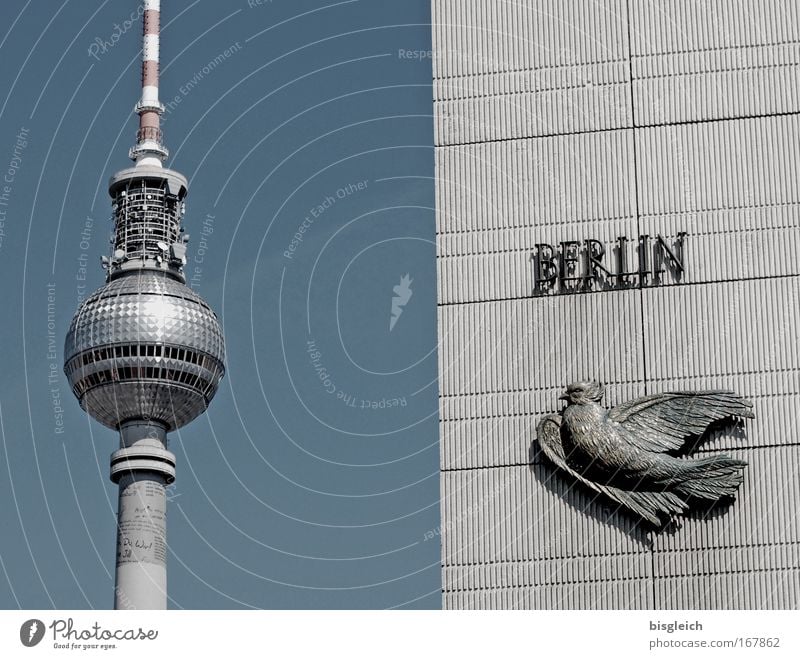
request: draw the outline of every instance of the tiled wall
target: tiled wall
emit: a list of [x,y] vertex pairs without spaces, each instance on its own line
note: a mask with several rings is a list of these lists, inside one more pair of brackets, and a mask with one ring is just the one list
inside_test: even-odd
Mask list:
[[[793,1],[603,0],[433,0],[439,300],[443,600],[445,607],[636,608],[793,608],[800,605],[800,75],[800,10]],[[717,432],[701,450],[725,450],[750,462],[736,501],[724,510],[680,518],[679,524],[656,534],[563,477],[531,446],[539,416],[559,409],[558,394],[569,381],[591,377],[607,384],[606,405],[648,393],[680,389],[731,388],[753,400],[757,418],[741,427]],[[666,274],[662,286],[561,294],[535,294],[534,245],[595,237],[611,251],[618,236],[662,235],[669,240],[686,231],[682,279]]]

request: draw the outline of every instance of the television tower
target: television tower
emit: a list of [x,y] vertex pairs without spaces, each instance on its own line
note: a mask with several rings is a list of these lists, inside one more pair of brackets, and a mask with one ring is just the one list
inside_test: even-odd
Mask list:
[[115,609],[165,609],[167,604],[166,575],[166,486],[175,480],[175,455],[168,450],[167,433],[184,426],[206,410],[224,374],[224,340],[220,325],[212,309],[186,285],[183,272],[188,237],[181,226],[188,180],[181,174],[162,166],[169,153],[163,144],[159,120],[164,110],[158,95],[160,0],[145,0],[141,99],[135,107],[140,120],[136,143],[129,153],[136,166],[116,173],[110,180],[114,227],[111,257],[103,257],[103,268],[107,271],[106,284],[79,305],[65,340],[65,373],[82,408],[102,424],[119,432],[120,448],[111,455],[110,478],[119,485]]

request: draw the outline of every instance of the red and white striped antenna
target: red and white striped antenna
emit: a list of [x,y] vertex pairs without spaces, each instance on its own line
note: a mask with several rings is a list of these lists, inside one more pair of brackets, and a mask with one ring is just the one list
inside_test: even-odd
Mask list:
[[160,118],[164,111],[164,107],[159,100],[159,46],[160,24],[160,0],[144,0],[142,67],[142,99],[137,103],[135,111],[139,116],[139,126],[136,145],[130,150],[130,157],[139,166],[152,166],[161,167],[169,152],[163,144],[160,123]]

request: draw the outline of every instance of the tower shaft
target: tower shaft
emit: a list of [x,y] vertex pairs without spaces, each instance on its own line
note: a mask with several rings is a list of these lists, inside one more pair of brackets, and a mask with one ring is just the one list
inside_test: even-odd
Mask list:
[[111,456],[111,479],[119,485],[115,593],[115,609],[167,609],[166,538],[166,486],[173,482],[175,477],[175,456],[166,449],[166,429],[156,424],[141,421],[127,423],[121,427],[121,448]]
[[117,552],[116,564],[114,610],[163,610],[167,608],[166,537],[166,498],[164,481],[155,475],[130,472],[120,479],[119,488]]

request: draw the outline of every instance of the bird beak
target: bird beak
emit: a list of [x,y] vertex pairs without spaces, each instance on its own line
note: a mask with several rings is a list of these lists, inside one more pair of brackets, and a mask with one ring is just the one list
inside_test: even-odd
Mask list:
[[569,397],[567,393],[563,393],[559,398],[559,400],[569,401]]

